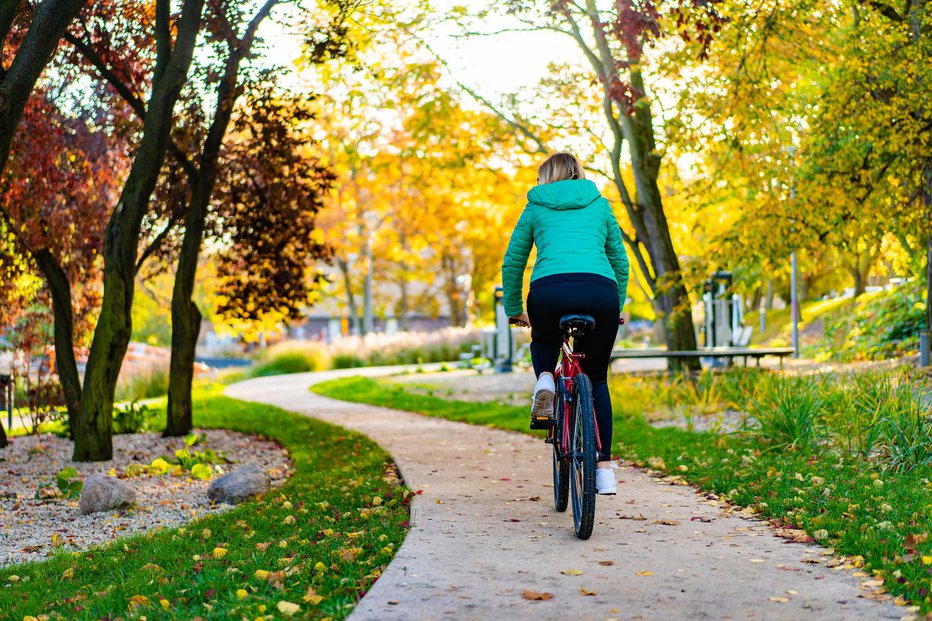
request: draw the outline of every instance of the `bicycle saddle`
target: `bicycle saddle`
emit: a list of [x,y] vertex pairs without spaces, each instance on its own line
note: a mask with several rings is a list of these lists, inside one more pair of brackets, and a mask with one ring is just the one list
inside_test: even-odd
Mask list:
[[580,335],[595,329],[596,325],[595,319],[592,316],[583,314],[571,314],[563,316],[560,320],[560,327],[563,332],[571,331]]

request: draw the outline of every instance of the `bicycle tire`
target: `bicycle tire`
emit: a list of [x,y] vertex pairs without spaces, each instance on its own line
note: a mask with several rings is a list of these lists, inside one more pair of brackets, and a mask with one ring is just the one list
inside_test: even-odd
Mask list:
[[562,425],[566,424],[563,394],[560,386],[558,384],[556,397],[554,403],[555,422],[553,427],[552,448],[552,460],[554,495],[554,507],[557,512],[565,512],[568,506],[570,473],[569,460],[560,454],[560,444],[562,440],[563,429]]
[[592,532],[594,521],[596,496],[595,473],[597,457],[596,453],[595,424],[591,382],[585,374],[579,374],[574,379],[574,397],[571,433],[572,441],[572,452],[570,462],[570,472],[574,528],[577,538],[585,540],[589,538]]

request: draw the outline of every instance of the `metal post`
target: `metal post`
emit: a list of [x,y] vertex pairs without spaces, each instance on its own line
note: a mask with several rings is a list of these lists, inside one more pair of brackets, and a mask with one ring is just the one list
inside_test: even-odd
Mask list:
[[495,371],[501,373],[508,373],[512,372],[512,355],[513,345],[512,341],[511,328],[504,310],[503,295],[503,288],[500,286],[496,286],[494,292],[496,333],[494,338],[495,348],[495,358],[494,363]]
[[766,301],[762,295],[761,302],[759,306],[760,318],[760,332],[762,336],[765,333],[766,329]]
[[792,267],[791,284],[791,309],[792,331],[792,346],[794,350],[793,358],[799,358],[798,319],[799,321],[799,306],[797,286],[798,275],[797,252],[793,250],[791,260]]

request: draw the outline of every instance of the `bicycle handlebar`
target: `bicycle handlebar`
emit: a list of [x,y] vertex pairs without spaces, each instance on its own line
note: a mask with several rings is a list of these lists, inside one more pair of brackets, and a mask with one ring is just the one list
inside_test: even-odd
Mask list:
[[[508,319],[508,323],[511,325],[516,325],[518,324],[518,320],[516,318],[510,317]],[[618,325],[624,325],[625,321],[623,317],[619,317]]]

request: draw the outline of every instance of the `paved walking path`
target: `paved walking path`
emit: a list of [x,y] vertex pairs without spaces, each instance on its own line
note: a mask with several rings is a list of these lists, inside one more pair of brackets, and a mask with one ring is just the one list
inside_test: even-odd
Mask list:
[[[409,487],[423,491],[412,504],[412,529],[390,565],[353,612],[352,620],[372,620],[626,619],[901,619],[907,610],[860,596],[870,594],[849,571],[826,568],[820,547],[789,543],[773,536],[765,523],[729,514],[688,487],[668,485],[633,468],[618,469],[619,495],[598,498],[595,531],[587,542],[573,536],[571,514],[553,511],[549,447],[529,436],[369,406],[333,401],[308,392],[311,384],[342,375],[360,374],[357,369],[256,379],[230,386],[226,393],[232,397],[268,403],[361,431],[389,450]],[[550,600],[532,601],[524,598],[524,590],[553,594]],[[385,374],[386,370],[368,369],[365,374]]]

